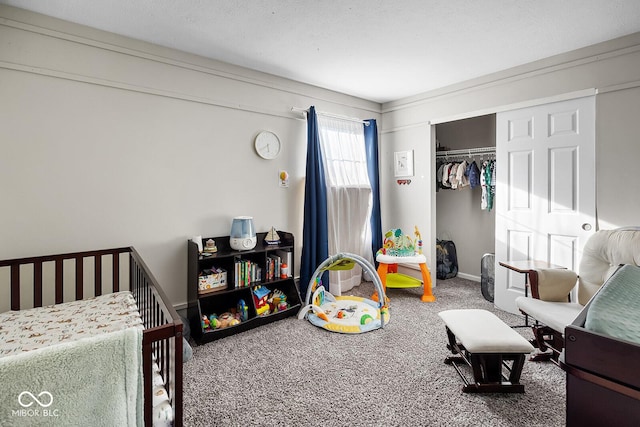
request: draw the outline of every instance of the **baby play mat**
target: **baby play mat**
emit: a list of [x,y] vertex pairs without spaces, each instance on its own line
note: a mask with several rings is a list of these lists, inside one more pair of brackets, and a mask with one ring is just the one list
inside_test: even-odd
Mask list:
[[[383,287],[379,277],[371,265],[364,259],[357,255],[346,253],[342,253],[326,259],[316,270],[312,276],[306,298],[306,304],[300,311],[298,315],[299,320],[305,318],[314,325],[333,332],[348,333],[361,333],[384,327],[389,320],[389,312]],[[352,269],[357,262],[373,279],[381,303],[365,298],[353,296],[334,296],[324,289],[318,278],[327,270],[345,270]]]

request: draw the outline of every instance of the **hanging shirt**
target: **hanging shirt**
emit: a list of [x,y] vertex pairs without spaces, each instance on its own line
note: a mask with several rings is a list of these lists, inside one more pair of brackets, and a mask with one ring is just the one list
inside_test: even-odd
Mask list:
[[485,162],[485,167],[483,168],[485,180],[485,185],[484,190],[486,193],[486,210],[490,211],[493,207],[493,201],[495,193],[495,187],[494,180],[495,182],[494,167],[494,162],[491,160]]
[[448,163],[444,166],[442,180],[442,184],[443,188],[450,188],[451,186],[449,182],[449,172],[452,165],[451,163]]
[[457,175],[457,171],[459,164],[457,163],[452,164],[450,171],[449,180],[452,189],[457,189],[458,184]]
[[480,186],[480,171],[475,161],[475,160],[468,165],[467,169],[466,174],[468,177],[469,184],[471,188],[472,189],[476,187]]
[[442,187],[443,170],[445,166],[445,163],[441,162],[440,161],[439,166],[437,163],[436,182],[436,191],[438,192]]
[[496,197],[496,161],[492,159],[491,164],[491,206],[492,208],[495,203]]
[[463,160],[458,166],[456,174],[456,178],[458,183],[458,189],[462,189],[469,186],[469,181],[466,173],[468,164],[467,164],[466,160]]
[[486,210],[488,205],[487,195],[486,174],[485,170],[487,166],[487,162],[483,162],[482,167],[480,173],[480,183],[482,192],[481,197],[481,208],[482,210]]

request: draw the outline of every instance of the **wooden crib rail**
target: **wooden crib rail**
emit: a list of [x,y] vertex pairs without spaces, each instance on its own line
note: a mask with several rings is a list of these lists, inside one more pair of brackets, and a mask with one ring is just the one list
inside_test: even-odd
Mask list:
[[[130,281],[131,291],[134,295],[145,327],[143,338],[143,369],[145,393],[152,391],[153,385],[151,384],[153,359],[157,362],[161,374],[165,381],[174,412],[174,427],[182,426],[183,396],[183,343],[182,339],[183,323],[173,306],[166,304],[167,297],[146,265],[135,249],[131,247],[130,262]],[[145,425],[152,425],[152,399],[145,399]]]
[[129,247],[118,248],[42,256],[21,258],[0,261],[0,267],[10,267],[11,310],[21,310],[20,284],[21,280],[20,275],[21,266],[28,265],[33,265],[33,307],[41,307],[43,291],[43,264],[50,262],[55,263],[55,277],[54,281],[55,293],[55,304],[64,302],[64,260],[74,260],[75,268],[75,300],[83,300],[83,271],[85,258],[91,258],[94,266],[94,287],[95,297],[103,294],[102,264],[102,256],[111,255],[112,259],[112,284],[113,292],[117,292],[120,288],[119,277],[120,268],[119,261],[119,254],[132,252],[133,248]]

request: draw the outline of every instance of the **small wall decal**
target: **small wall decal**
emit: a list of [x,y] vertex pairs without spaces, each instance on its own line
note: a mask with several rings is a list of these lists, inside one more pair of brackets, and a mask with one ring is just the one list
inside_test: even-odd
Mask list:
[[288,171],[282,170],[279,173],[279,186],[285,188],[289,187],[289,176],[287,172]]

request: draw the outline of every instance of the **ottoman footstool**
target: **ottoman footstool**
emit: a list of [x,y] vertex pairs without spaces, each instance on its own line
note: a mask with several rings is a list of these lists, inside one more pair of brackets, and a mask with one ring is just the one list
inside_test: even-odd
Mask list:
[[[455,356],[450,356],[445,359],[445,363],[453,366],[464,382],[463,391],[470,393],[524,393],[524,385],[519,382],[526,355],[532,352],[534,348],[531,343],[489,311],[477,309],[444,310],[438,314],[445,323],[449,342],[447,347]],[[469,382],[457,364],[462,362],[471,367],[475,381]]]

